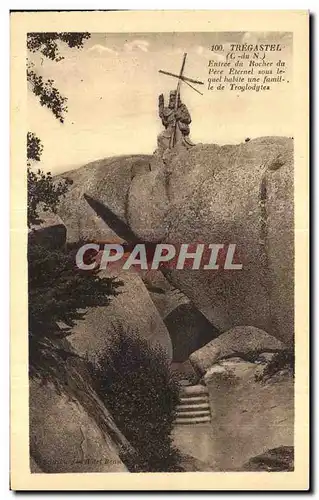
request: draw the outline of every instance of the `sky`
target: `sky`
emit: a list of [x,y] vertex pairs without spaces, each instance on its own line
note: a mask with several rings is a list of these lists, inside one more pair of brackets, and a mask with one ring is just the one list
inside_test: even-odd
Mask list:
[[[64,124],[59,123],[50,111],[40,105],[36,97],[28,90],[28,130],[40,136],[44,148],[40,166],[46,171],[60,173],[98,159],[125,154],[151,154],[156,148],[156,139],[162,128],[158,115],[158,94],[164,93],[166,100],[170,90],[176,88],[177,80],[159,73],[159,69],[175,73],[179,72],[184,52],[188,53],[184,75],[206,83],[200,89],[204,95],[198,94],[183,83],[181,96],[192,116],[191,137],[193,142],[232,144],[241,142],[247,137],[256,137],[268,135],[293,135],[292,96],[292,39],[290,33],[260,32],[209,32],[203,33],[121,33],[117,34],[94,33],[81,50],[71,49],[61,42],[60,51],[65,58],[59,62],[50,61],[39,54],[28,54],[29,60],[34,63],[36,71],[46,79],[53,78],[60,93],[68,97],[68,110]],[[274,85],[271,91],[263,92],[216,92],[207,89],[208,60],[225,61],[224,54],[210,51],[211,45],[223,43],[226,49],[230,43],[282,43],[282,59],[287,62],[289,83],[285,85]]]

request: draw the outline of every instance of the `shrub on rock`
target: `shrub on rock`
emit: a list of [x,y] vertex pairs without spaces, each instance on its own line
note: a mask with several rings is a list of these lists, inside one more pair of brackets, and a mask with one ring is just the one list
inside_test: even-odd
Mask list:
[[110,411],[116,424],[126,438],[136,450],[140,458],[139,463],[126,464],[132,472],[154,472],[179,471],[179,452],[173,447],[171,433],[173,428],[179,396],[179,384],[171,372],[169,362],[165,353],[160,347],[151,347],[146,340],[136,335],[122,331],[118,336],[118,340],[105,352],[105,356],[99,365],[91,365],[92,375],[97,393]]

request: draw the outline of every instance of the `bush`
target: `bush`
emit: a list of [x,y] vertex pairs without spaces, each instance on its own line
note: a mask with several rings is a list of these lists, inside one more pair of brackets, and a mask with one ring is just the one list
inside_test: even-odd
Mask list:
[[255,376],[255,380],[259,382],[266,382],[278,373],[281,372],[285,372],[294,377],[295,358],[293,349],[286,349],[276,353],[272,359],[267,363],[264,369],[261,374]]
[[36,243],[28,244],[28,300],[29,322],[29,373],[31,377],[41,377],[45,379],[57,371],[62,373],[65,367],[65,360],[69,355],[73,355],[68,347],[64,347],[63,339],[71,333],[76,322],[84,318],[88,307],[107,306],[112,298],[120,293],[118,289],[124,282],[113,278],[99,277],[99,270],[85,271],[77,268],[75,262],[75,255],[82,242],[59,249],[50,249]]
[[130,332],[121,332],[110,350],[106,352],[99,366],[91,366],[95,389],[111,413],[117,426],[136,450],[140,458],[139,463],[131,464],[126,464],[132,472],[173,472],[180,471],[179,465],[180,455],[173,445],[171,434],[176,414],[176,409],[179,399],[179,386],[170,369],[170,365],[161,347],[151,347],[146,340]]

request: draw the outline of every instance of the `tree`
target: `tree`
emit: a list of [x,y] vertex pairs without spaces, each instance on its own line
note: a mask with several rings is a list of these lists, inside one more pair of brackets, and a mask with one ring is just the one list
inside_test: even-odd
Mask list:
[[30,227],[39,224],[41,220],[38,213],[38,208],[41,204],[41,209],[45,212],[50,211],[56,214],[60,197],[66,194],[70,185],[72,184],[72,181],[68,179],[63,179],[59,181],[54,181],[51,172],[45,173],[41,170],[33,171],[31,167],[32,162],[39,162],[40,160],[43,148],[41,141],[34,133],[28,132],[27,137],[27,175],[28,197],[27,202],[28,206],[27,219],[28,227]]
[[[64,59],[59,50],[59,42],[65,43],[68,47],[79,49],[83,47],[84,41],[90,37],[90,33],[28,33],[27,38],[27,47],[29,51],[33,53],[37,52],[41,53],[44,57],[52,60],[58,62]],[[67,97],[60,94],[59,90],[55,87],[52,79],[46,80],[34,70],[34,65],[27,59],[27,79],[30,89],[38,98],[41,105],[47,107],[60,122],[64,123],[64,115],[67,111]]]
[[[123,283],[112,278],[100,278],[97,271],[82,271],[75,266],[75,255],[78,248],[84,242],[58,249],[47,248],[30,238],[28,248],[29,323],[29,368],[30,376],[55,381],[56,375],[63,371],[65,358],[74,355],[63,341],[77,320],[82,320],[88,307],[107,306],[111,297],[119,293],[117,289]],[[27,137],[28,218],[28,228],[35,226],[41,222],[38,211],[40,206],[44,212],[49,211],[56,213],[60,197],[66,194],[72,182],[67,179],[55,180],[50,172],[45,173],[39,168],[36,172],[31,168],[35,162],[40,162],[43,146],[41,140],[33,132],[28,132]],[[84,42],[90,35],[86,33],[29,33],[27,40],[28,49],[32,52],[39,51],[44,56],[57,62],[62,59],[58,46],[59,39],[70,47],[82,48]],[[39,97],[41,105],[48,107],[62,124],[64,119],[63,113],[67,112],[66,97],[62,97],[52,81],[44,82],[43,78],[30,68],[29,62],[27,72],[27,78],[33,92]]]
[[[29,315],[29,372],[31,377],[49,378],[54,366],[58,366],[60,371],[63,371],[63,361],[68,355],[73,355],[63,340],[70,334],[76,322],[83,319],[88,307],[107,306],[111,298],[119,294],[118,288],[124,283],[114,278],[101,278],[97,270],[84,271],[77,268],[75,262],[75,255],[81,243],[69,245],[64,248],[50,249],[33,241],[28,247],[28,283]],[[88,262],[94,259],[94,255],[87,257]]]
[[[32,132],[28,132],[27,137],[27,161],[28,191],[28,228],[41,222],[37,209],[41,203],[42,211],[51,211],[56,213],[59,200],[67,191],[72,181],[66,180],[54,181],[50,172],[46,173],[39,169],[35,173],[31,167],[33,162],[39,162],[43,151],[43,146],[40,139]],[[38,52],[46,58],[58,62],[64,59],[59,50],[59,42],[65,44],[70,48],[82,48],[85,41],[90,37],[90,33],[72,33],[63,32],[59,33],[28,33],[27,38],[27,49],[32,53]],[[53,79],[46,80],[34,70],[34,65],[27,58],[27,79],[30,89],[38,98],[41,105],[47,107],[60,122],[64,124],[65,114],[67,111],[67,97],[61,95],[58,89],[54,85]]]

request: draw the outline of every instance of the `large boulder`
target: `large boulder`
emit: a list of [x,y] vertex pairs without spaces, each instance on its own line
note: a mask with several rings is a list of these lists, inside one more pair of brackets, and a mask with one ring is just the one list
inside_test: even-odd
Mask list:
[[[195,271],[189,270],[171,271],[169,279],[188,296],[203,313],[219,330],[224,331],[239,324],[249,324],[272,332],[278,338],[289,343],[293,343],[294,279],[293,254],[294,245],[293,194],[293,140],[282,137],[267,137],[253,140],[246,143],[232,146],[198,145],[186,152],[171,156],[165,167],[166,171],[160,170],[134,178],[129,194],[128,223],[135,234],[146,239],[153,232],[165,242],[176,244],[201,242],[205,243],[236,244],[238,256],[244,270]],[[160,204],[165,206],[160,216]],[[166,202],[161,201],[166,194]]]
[[201,374],[205,374],[209,368],[220,360],[227,358],[239,357],[245,359],[250,359],[257,356],[261,353],[270,353],[283,350],[287,347],[279,340],[260,329],[250,326],[240,326],[232,329],[222,334],[197,351],[192,353],[189,358],[196,371]]
[[[110,158],[93,162],[81,168],[64,173],[60,177],[71,179],[73,183],[65,197],[61,198],[58,210],[67,228],[67,242],[77,242],[82,239],[93,241],[117,241],[133,236],[129,231],[127,235],[123,223],[126,222],[128,192],[131,182],[132,172],[136,163],[146,161],[152,157],[146,155],[132,155]],[[114,218],[107,209],[111,209],[116,217]]]
[[[140,170],[141,166],[149,172],[148,163],[149,155],[133,155],[113,158],[94,162],[82,168],[65,173],[62,177],[72,180],[72,184],[68,192],[59,205],[59,213],[65,222],[67,230],[67,242],[71,243],[85,240],[110,243],[111,242],[131,241],[135,237],[126,224],[127,196],[132,177]],[[73,329],[69,340],[75,350],[90,359],[98,361],[117,334],[119,329],[130,335],[137,334],[149,340],[151,344],[159,344],[166,351],[168,358],[172,357],[172,348],[169,334],[141,278],[134,270],[123,271],[112,269],[112,274],[107,271],[101,272],[101,276],[115,276],[123,282],[123,286],[119,289],[120,293],[117,297],[113,298],[108,306],[89,309],[83,320],[79,321]],[[110,213],[109,205],[114,212]]]
[[218,330],[225,331],[239,324],[248,324],[271,332],[277,339],[293,344],[294,282],[293,251],[294,247],[293,194],[293,140],[285,137],[262,137],[239,145],[198,145],[185,152],[172,152],[164,163],[152,168],[137,169],[139,175],[132,175],[132,167],[137,160],[151,161],[150,157],[122,157],[98,161],[65,175],[73,180],[73,185],[61,205],[60,214],[68,229],[68,238],[74,241],[83,238],[100,239],[121,238],[128,241],[168,242],[177,245],[181,243],[205,243],[236,244],[238,257],[243,265],[243,270],[195,271],[189,269],[172,271],[166,274],[169,280],[184,293]]
[[119,456],[119,449],[110,436],[92,415],[88,413],[79,400],[72,398],[65,391],[61,392],[51,383],[44,384],[36,380],[30,380],[30,453],[32,457],[31,466],[31,472],[59,473],[100,472],[124,472],[128,470]]
[[140,274],[145,285],[152,299],[163,320],[175,309],[183,304],[189,304],[190,302],[189,298],[179,290],[172,286],[160,270],[153,270],[145,271],[141,270]]
[[[208,370],[205,380],[209,395],[211,422],[199,425],[176,425],[173,432],[174,443],[181,451],[209,465],[210,469],[216,471],[271,470],[291,470],[293,466],[293,456],[290,451],[294,445],[294,380],[288,370],[282,370],[270,378],[264,379],[260,377],[267,367],[267,363],[253,363],[237,358],[230,358],[216,364]],[[265,450],[274,450],[267,454]],[[266,468],[267,460],[269,469]]]
[[259,472],[263,471],[270,472],[290,472],[294,470],[294,446],[281,446],[276,448],[268,450],[261,454],[257,456],[250,458],[248,462],[243,466],[243,471],[255,472]]
[[[263,379],[262,375],[268,364],[254,363],[237,358],[230,358],[215,365],[206,373],[205,380],[209,393],[212,419],[211,423],[212,429],[210,449],[214,452],[215,466],[217,470],[240,470],[251,458],[262,454],[268,450],[294,446],[294,380],[289,370],[281,370],[269,378]],[[260,470],[265,470],[260,464]]]
[[[79,320],[73,328],[71,334],[68,339],[74,350],[79,354],[86,357],[91,361],[98,363],[105,354],[107,350],[114,342],[119,334],[123,333],[132,336],[137,335],[148,340],[151,346],[160,345],[171,360],[172,354],[172,346],[169,333],[149,295],[140,276],[133,270],[111,272],[124,284],[118,289],[120,293],[115,297],[111,298],[110,303],[106,306],[90,308],[86,313],[83,319]],[[101,272],[101,277],[111,274],[106,270]]]

